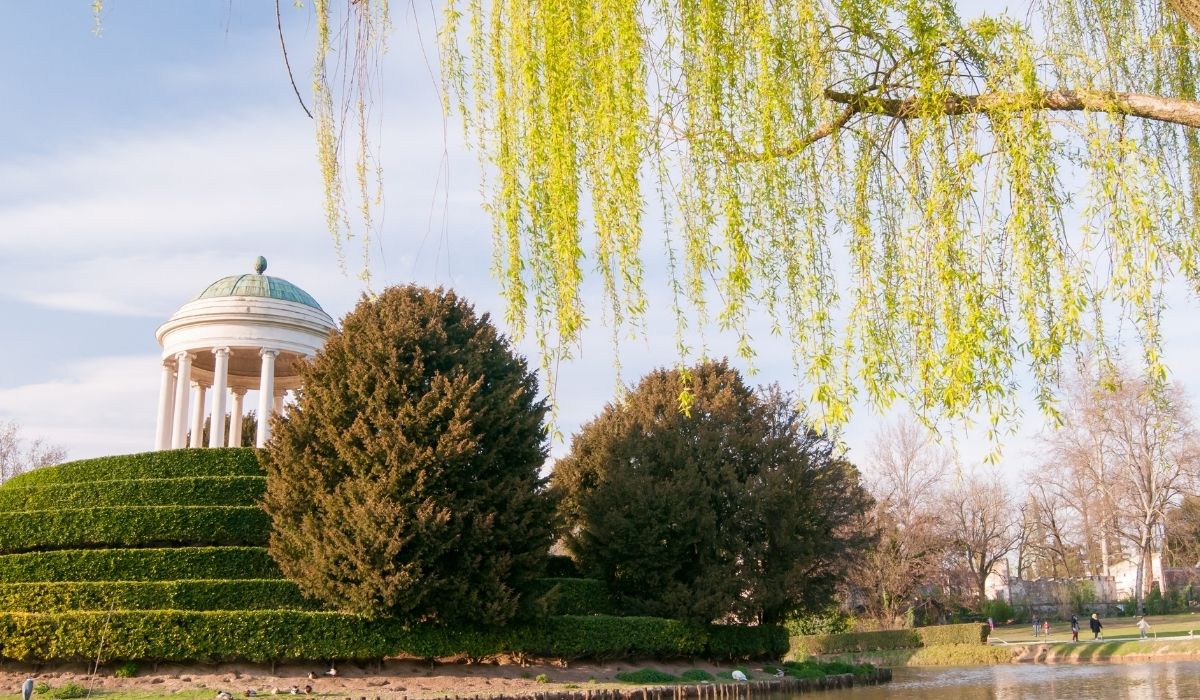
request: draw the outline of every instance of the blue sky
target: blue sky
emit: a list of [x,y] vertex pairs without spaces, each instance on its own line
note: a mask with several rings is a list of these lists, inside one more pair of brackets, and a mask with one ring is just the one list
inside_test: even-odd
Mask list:
[[[247,271],[260,253],[270,260],[270,272],[308,289],[336,319],[351,308],[364,288],[357,278],[340,274],[332,241],[324,228],[311,123],[299,109],[282,65],[271,2],[106,0],[101,37],[93,36],[89,2],[6,4],[6,21],[0,24],[0,55],[8,67],[0,114],[0,302],[0,420],[15,420],[27,433],[65,445],[73,458],[151,449],[159,373],[155,330],[175,309],[218,277]],[[490,227],[481,209],[477,159],[462,146],[459,124],[445,125],[407,4],[395,4],[395,25],[384,71],[382,137],[386,208],[372,263],[373,286],[410,282],[452,285],[486,311],[501,311],[496,285],[490,276]],[[563,368],[559,390],[561,429],[568,435],[612,398],[615,378],[607,329],[589,332],[580,358]],[[673,325],[662,304],[654,304],[646,338],[622,345],[623,374],[627,380],[674,360]],[[1168,315],[1168,355],[1178,376],[1195,393],[1200,375],[1184,361],[1200,348],[1194,300],[1179,292]],[[284,2],[282,11],[297,81],[306,92],[313,33],[311,10]],[[754,336],[761,341],[757,380],[794,385],[786,344],[768,339],[764,324]],[[1005,453],[1005,469],[1015,472],[1035,457],[1032,439],[1042,425],[1032,408]],[[844,434],[853,458],[861,459],[881,418],[861,409]],[[987,450],[975,432],[955,432],[966,463]],[[709,335],[711,354],[729,353],[733,339]],[[427,42],[433,33],[428,15],[420,21]],[[532,343],[519,344],[532,357]]]

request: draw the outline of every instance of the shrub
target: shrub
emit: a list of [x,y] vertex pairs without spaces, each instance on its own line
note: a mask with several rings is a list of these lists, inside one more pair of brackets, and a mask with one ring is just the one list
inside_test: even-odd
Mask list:
[[708,630],[709,634],[708,653],[712,659],[747,660],[757,658],[780,658],[789,650],[789,640],[787,632],[783,627],[772,625],[744,626],[728,625],[709,625]]
[[1010,604],[1003,600],[988,600],[982,608],[982,615],[991,618],[996,625],[1003,624],[1009,620],[1017,620],[1017,613]]
[[73,700],[86,697],[89,692],[83,687],[73,682],[69,682],[59,688],[51,690],[50,695],[58,700]]
[[825,635],[796,636],[790,639],[790,655],[796,655],[798,651],[813,655],[875,651],[880,650],[918,648],[924,646],[955,644],[985,644],[989,630],[987,624],[965,623],[956,625],[944,625],[907,629]]
[[563,555],[551,555],[547,558],[546,565],[546,576],[553,578],[579,578],[581,574],[575,562],[571,557]]
[[395,616],[411,622],[427,620],[503,624],[517,614],[520,590],[541,574],[552,539],[553,504],[543,489],[539,472],[546,458],[545,402],[539,398],[536,376],[489,320],[452,292],[410,286],[389,288],[374,298],[363,298],[312,361],[301,365],[305,389],[286,417],[276,423],[264,460],[269,475],[264,504],[272,519],[270,551],[282,570],[308,593],[336,608],[374,616]]
[[644,668],[636,671],[622,672],[616,674],[616,679],[624,683],[641,684],[669,683],[678,680],[676,676],[654,669]]
[[673,658],[702,655],[706,650],[705,629],[676,621],[652,618],[584,617],[560,616],[502,629],[460,629],[429,625],[407,627],[395,620],[373,620],[340,613],[274,610],[223,611],[210,612],[154,610],[109,612],[95,611],[46,614],[0,613],[0,658],[23,662],[74,661],[95,660],[100,649],[100,661],[123,660],[198,663],[229,661],[263,662],[284,661],[368,660],[400,655],[429,659],[463,654],[475,658],[506,652],[557,658]]
[[708,653],[709,635],[704,627],[674,620],[645,617],[577,616],[562,616],[547,618],[514,629],[510,635],[510,648],[527,650],[535,655],[566,659],[585,658],[620,658],[696,656]]
[[817,635],[797,636],[790,639],[791,654],[801,651],[814,655],[872,651],[894,649],[916,648],[922,646],[921,635],[914,629],[847,633],[827,635]]
[[253,448],[207,448],[171,450],[81,460],[38,469],[15,476],[7,481],[4,488],[41,486],[55,484],[136,479],[220,476],[264,476]]
[[990,631],[987,623],[964,623],[955,625],[942,625],[916,628],[916,632],[921,637],[922,646],[932,646],[952,644],[986,644]]
[[852,617],[835,604],[821,611],[792,616],[785,621],[785,625],[789,633],[794,636],[802,635],[837,634],[850,631],[853,623]]
[[[851,520],[868,507],[869,498],[854,467],[837,457],[832,438],[810,427],[793,402],[775,387],[755,392],[729,363],[709,361],[688,369],[659,369],[648,374],[620,401],[609,405],[573,437],[570,454],[556,463],[551,479],[560,504],[565,543],[585,574],[603,579],[623,611],[706,622],[730,617],[778,624],[794,611],[824,606],[867,539],[861,528],[849,527]],[[686,390],[694,405],[689,413],[679,410],[679,396]]]
[[317,609],[320,605],[304,598],[294,582],[281,579],[262,580],[180,580],[156,581],[49,582],[0,584],[0,611],[41,613],[77,610],[184,610]]
[[118,678],[132,678],[136,676],[139,669],[137,662],[126,662],[118,665],[114,670],[114,676]]
[[811,661],[806,661],[802,662],[786,662],[782,665],[786,676],[799,679],[818,678],[825,676],[825,672],[818,663]]
[[51,689],[48,683],[44,681],[40,681],[35,684],[34,689],[34,693],[41,695],[42,694],[48,694]]
[[281,578],[280,572],[263,547],[189,547],[178,548],[67,550],[0,555],[0,582],[93,581],[142,581],[210,579],[258,579]]
[[701,669],[690,669],[682,673],[680,677],[682,681],[693,683],[710,682],[717,680],[711,673]]
[[260,508],[240,506],[116,506],[73,510],[0,513],[0,551],[8,553],[55,548],[109,546],[139,546],[169,544],[202,545],[266,545],[269,529],[269,518]]
[[527,591],[533,613],[540,616],[569,615],[610,614],[614,612],[612,601],[603,582],[595,579],[565,578],[542,578],[534,581]]
[[54,484],[15,488],[7,486],[0,488],[0,512],[77,509],[111,506],[157,506],[174,505],[253,506],[260,500],[265,488],[265,478],[260,476],[222,476],[118,480],[72,484]]

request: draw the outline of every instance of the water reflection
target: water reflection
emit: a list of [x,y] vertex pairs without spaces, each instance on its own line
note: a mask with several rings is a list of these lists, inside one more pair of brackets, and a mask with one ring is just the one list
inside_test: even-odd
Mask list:
[[985,667],[895,669],[893,682],[885,685],[795,697],[799,699],[856,700],[1030,700],[1107,698],[1127,700],[1187,699],[1200,698],[1200,661],[1144,664],[1043,665],[1026,664]]

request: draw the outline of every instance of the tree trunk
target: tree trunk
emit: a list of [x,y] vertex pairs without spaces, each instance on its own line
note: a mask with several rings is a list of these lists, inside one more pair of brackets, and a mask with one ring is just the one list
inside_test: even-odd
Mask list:
[[1149,527],[1142,523],[1139,544],[1139,557],[1135,588],[1136,588],[1136,607],[1135,614],[1141,615],[1144,608],[1144,600],[1146,583],[1145,570],[1147,559],[1146,554],[1149,547],[1150,535]]

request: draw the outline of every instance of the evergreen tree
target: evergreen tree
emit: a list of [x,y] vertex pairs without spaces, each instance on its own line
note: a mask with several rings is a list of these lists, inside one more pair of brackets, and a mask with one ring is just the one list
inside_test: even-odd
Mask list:
[[451,291],[410,286],[389,288],[376,298],[363,298],[304,371],[304,388],[286,418],[275,422],[264,460],[269,478],[264,504],[274,523],[269,549],[286,575],[298,581],[303,591],[339,609],[373,616],[392,615],[410,621],[504,623],[515,614],[522,584],[540,573],[550,544],[552,508],[538,473],[546,457],[543,402],[538,399],[536,378],[489,321]]
[[679,370],[659,370],[650,374],[618,404],[611,404],[573,439],[571,454],[557,463],[552,480],[566,529],[565,542],[585,573],[603,579],[627,612],[709,621],[732,615],[746,621],[778,622],[792,610],[817,608],[826,603],[860,539],[849,531],[849,522],[870,505],[854,467],[834,457],[832,443],[824,436],[811,431],[778,390],[757,393],[748,388],[737,371],[724,362],[708,362],[689,372],[694,403],[688,416],[677,405],[683,384]]

